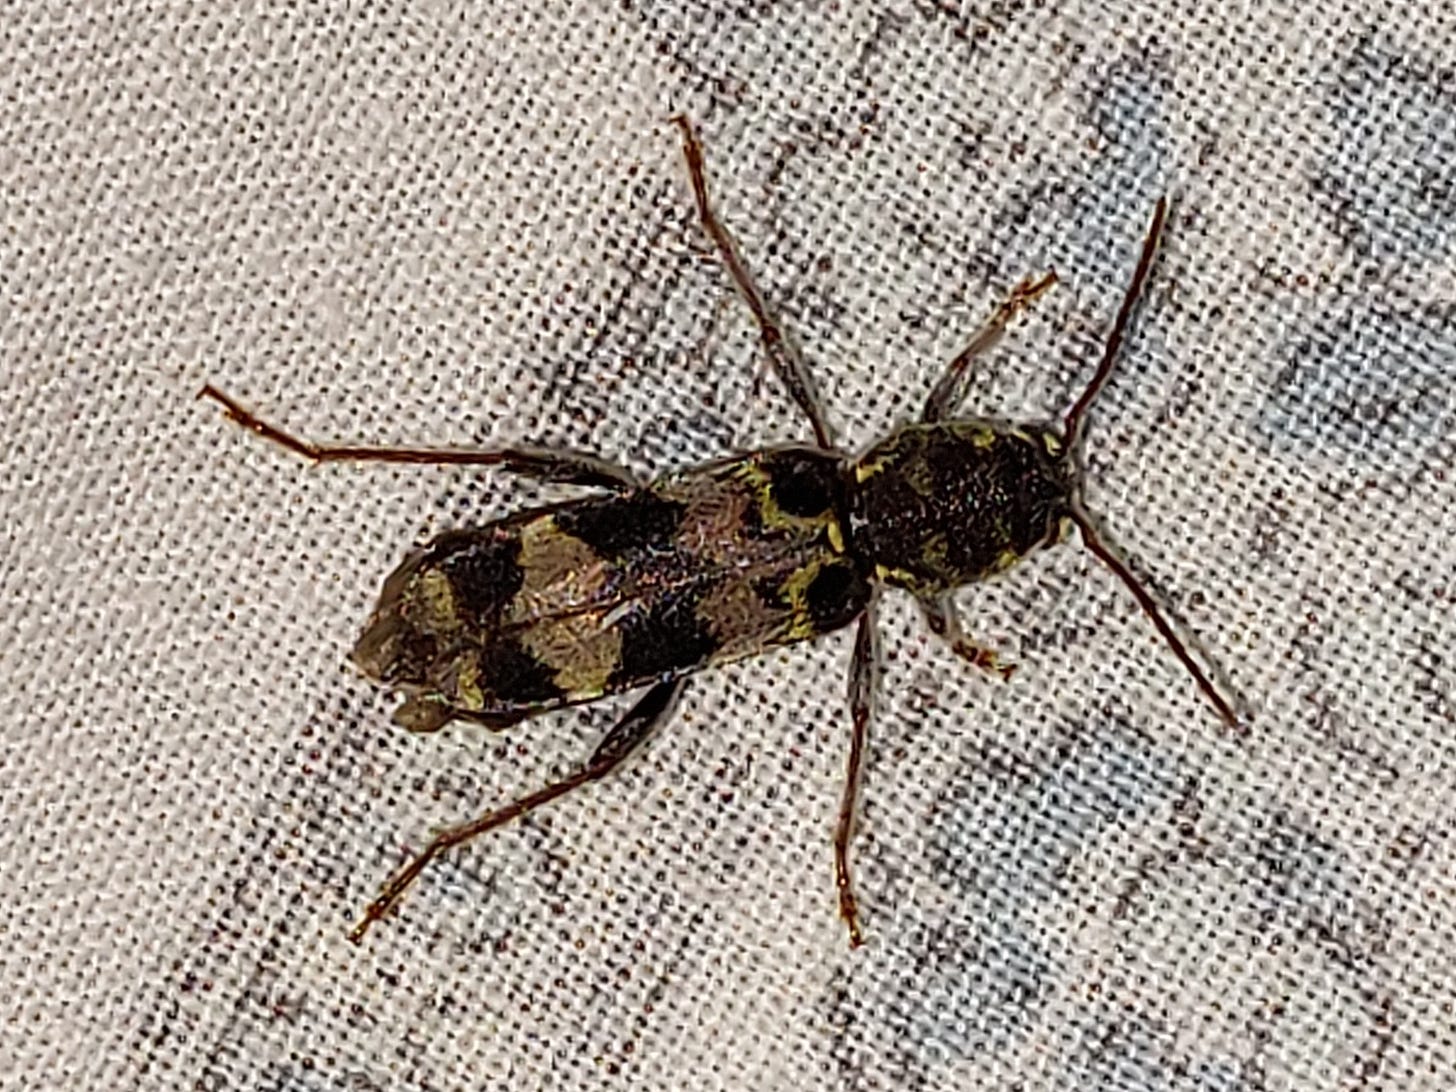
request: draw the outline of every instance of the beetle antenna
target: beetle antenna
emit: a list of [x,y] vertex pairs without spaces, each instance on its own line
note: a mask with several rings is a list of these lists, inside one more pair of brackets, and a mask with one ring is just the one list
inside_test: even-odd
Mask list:
[[[1156,256],[1167,217],[1167,198],[1161,196],[1156,203],[1152,220],[1147,231],[1138,263],[1105,343],[1104,350],[1095,374],[1064,418],[1063,441],[1068,452],[1077,453],[1083,438],[1086,411],[1101,390],[1110,374],[1132,314],[1141,296]],[[1166,620],[1153,597],[1138,581],[1132,572],[1101,539],[1078,497],[1073,495],[1066,514],[1078,528],[1085,546],[1128,588],[1169,647],[1193,678],[1201,691],[1231,728],[1240,729],[1240,722],[1231,705],[1219,692]]]
[[1138,581],[1131,571],[1106,545],[1097,534],[1089,515],[1074,501],[1068,514],[1079,530],[1085,546],[1126,585],[1173,652],[1192,676],[1200,689],[1231,728],[1240,728],[1239,721],[1230,703],[1221,695],[1161,613],[1153,597]]
[[1104,385],[1111,371],[1132,313],[1141,295],[1155,258],[1166,220],[1167,197],[1160,197],[1156,204],[1152,221],[1147,232],[1138,264],[1106,341],[1103,354],[1094,376],[1065,417],[1063,431],[1064,442],[1068,450],[1076,450],[1079,446],[1084,428],[1085,412]]

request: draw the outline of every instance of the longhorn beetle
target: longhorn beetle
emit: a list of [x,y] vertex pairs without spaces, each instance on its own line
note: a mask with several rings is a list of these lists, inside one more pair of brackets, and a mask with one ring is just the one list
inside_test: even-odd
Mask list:
[[1005,677],[1012,670],[967,636],[950,592],[994,574],[1077,529],[1085,546],[1123,582],[1221,717],[1236,726],[1236,716],[1129,570],[1101,541],[1081,500],[1084,471],[1080,454],[1087,411],[1109,374],[1154,259],[1167,214],[1160,199],[1096,372],[1057,428],[956,416],[972,361],[997,342],[1012,318],[1056,282],[1053,273],[1023,281],[944,370],[918,421],[893,432],[856,459],[835,446],[804,361],[782,332],[709,200],[702,145],[687,118],[676,116],[699,219],[759,328],[764,353],[811,426],[816,444],[769,448],[642,481],[625,467],[594,454],[527,447],[467,451],[320,445],[304,442],[255,416],[210,384],[200,394],[220,403],[234,422],[314,462],[356,461],[497,466],[539,480],[595,487],[597,494],[519,512],[479,527],[445,532],[414,551],[391,573],[351,656],[365,676],[406,694],[393,719],[411,730],[428,733],[457,718],[498,730],[540,713],[633,690],[646,690],[582,767],[535,792],[439,834],[386,883],[349,935],[355,942],[390,909],[430,862],[447,850],[609,774],[667,719],[690,673],[858,623],[847,689],[852,722],[847,770],[834,839],[834,869],[839,907],[853,947],[863,943],[848,853],[876,676],[875,589],[885,583],[914,594],[929,626],[962,660]]

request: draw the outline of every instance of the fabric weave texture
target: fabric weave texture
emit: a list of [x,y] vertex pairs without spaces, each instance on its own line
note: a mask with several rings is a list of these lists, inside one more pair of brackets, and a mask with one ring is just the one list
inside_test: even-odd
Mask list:
[[[356,5],[14,3],[0,33],[0,500],[8,638],[0,646],[0,1060],[2,1089],[962,1089],[1101,1092],[1446,1091],[1456,1078],[1456,470],[1456,17],[1448,4],[1307,1],[810,4],[471,2]],[[1007,683],[969,669],[937,642],[903,594],[880,599],[882,661],[854,855],[868,945],[852,952],[836,913],[830,846],[848,742],[849,631],[695,677],[670,725],[617,776],[448,855],[356,949],[344,933],[381,882],[433,830],[520,795],[581,762],[626,705],[617,699],[494,732],[459,724],[416,737],[389,723],[395,697],[358,677],[345,659],[388,570],[428,536],[570,494],[495,472],[406,466],[311,465],[237,428],[195,393],[210,381],[297,435],[364,444],[555,444],[604,453],[648,474],[809,436],[699,225],[671,114],[699,126],[717,210],[805,358],[845,450],[859,451],[915,415],[945,363],[1021,279],[1055,269],[1060,283],[974,368],[967,411],[1008,420],[1056,421],[1091,375],[1157,198],[1171,198],[1169,231],[1117,368],[1088,420],[1087,506],[1248,717],[1242,734],[1224,728],[1122,586],[1073,540],[958,595],[976,637],[1019,668]]]

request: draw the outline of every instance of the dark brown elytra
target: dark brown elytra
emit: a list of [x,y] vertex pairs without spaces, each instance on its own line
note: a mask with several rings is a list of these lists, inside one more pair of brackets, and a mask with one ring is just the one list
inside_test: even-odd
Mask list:
[[1086,547],[1123,582],[1225,723],[1237,725],[1235,714],[1124,563],[1104,545],[1082,503],[1081,449],[1087,411],[1108,377],[1151,268],[1167,216],[1160,199],[1095,374],[1058,427],[1016,425],[954,416],[965,394],[970,363],[997,342],[1012,318],[1056,282],[1053,273],[1021,283],[948,366],[927,400],[920,422],[903,427],[855,459],[836,448],[803,359],[781,331],[710,202],[701,144],[686,118],[676,117],[701,223],[757,323],[766,355],[811,426],[817,448],[774,448],[641,483],[631,471],[597,455],[533,447],[463,450],[316,445],[267,423],[209,384],[201,390],[238,424],[312,461],[370,461],[495,466],[535,478],[605,489],[610,493],[523,512],[481,527],[444,533],[411,554],[390,577],[353,656],[366,675],[409,695],[395,718],[414,730],[433,730],[458,717],[499,728],[547,710],[645,686],[645,692],[577,771],[503,807],[440,833],[391,878],[348,935],[357,943],[437,856],[611,772],[669,716],[690,672],[858,622],[849,680],[850,749],[833,846],[838,905],[854,947],[863,941],[848,857],[877,670],[873,585],[890,584],[914,593],[930,628],[968,663],[1005,676],[1012,670],[968,637],[951,591],[987,577],[1077,529]]

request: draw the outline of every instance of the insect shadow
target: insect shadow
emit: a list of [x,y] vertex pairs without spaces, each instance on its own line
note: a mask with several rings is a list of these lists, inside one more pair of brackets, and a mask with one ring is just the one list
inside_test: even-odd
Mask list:
[[458,718],[498,730],[543,712],[630,691],[645,691],[579,769],[531,794],[439,833],[385,884],[348,936],[357,943],[438,855],[609,774],[667,719],[692,672],[858,624],[847,689],[852,722],[846,778],[833,839],[838,905],[853,947],[864,942],[848,854],[877,676],[875,597],[882,584],[914,594],[929,627],[969,664],[1004,677],[1014,670],[969,638],[950,592],[1006,569],[1035,549],[1065,539],[1075,527],[1084,545],[1122,581],[1222,718],[1234,726],[1235,714],[1123,562],[1102,543],[1082,502],[1085,413],[1105,383],[1154,260],[1168,210],[1160,199],[1095,374],[1059,425],[1022,425],[958,416],[972,362],[999,341],[1011,319],[1056,283],[1054,273],[1022,281],[943,371],[916,423],[903,426],[856,458],[836,446],[805,361],[778,325],[710,201],[702,145],[688,119],[678,116],[682,145],[701,223],[757,323],[764,352],[812,429],[815,444],[774,447],[641,481],[625,467],[595,454],[527,446],[466,450],[328,445],[308,443],[266,422],[210,384],[201,391],[239,425],[314,462],[353,461],[494,466],[535,479],[594,487],[596,494],[519,512],[482,526],[444,533],[412,552],[390,576],[351,657],[366,676],[407,695],[393,719],[414,731],[433,731]]

